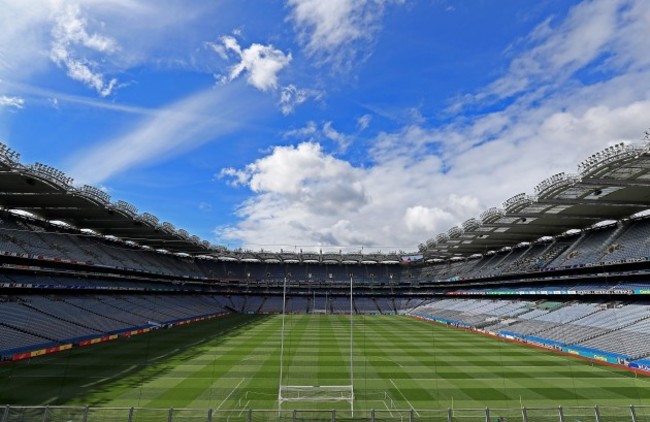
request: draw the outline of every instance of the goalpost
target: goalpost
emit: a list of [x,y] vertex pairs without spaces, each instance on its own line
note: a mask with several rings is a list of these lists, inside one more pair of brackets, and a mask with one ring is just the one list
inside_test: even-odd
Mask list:
[[278,399],[278,413],[281,414],[283,403],[300,401],[311,402],[348,402],[350,406],[351,416],[354,416],[354,391],[353,384],[354,378],[353,347],[353,278],[350,276],[350,288],[349,292],[350,308],[350,316],[349,320],[350,324],[349,349],[349,384],[341,385],[293,385],[284,383],[284,354],[286,307],[286,296],[287,280],[285,276],[283,291],[282,323],[281,334],[280,367]]

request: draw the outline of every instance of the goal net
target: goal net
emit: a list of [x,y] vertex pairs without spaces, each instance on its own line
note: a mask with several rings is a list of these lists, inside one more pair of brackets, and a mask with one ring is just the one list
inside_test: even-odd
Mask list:
[[352,385],[336,385],[314,386],[288,385],[280,385],[279,398],[280,403],[291,401],[326,402],[342,401],[351,403],[354,399],[354,391]]

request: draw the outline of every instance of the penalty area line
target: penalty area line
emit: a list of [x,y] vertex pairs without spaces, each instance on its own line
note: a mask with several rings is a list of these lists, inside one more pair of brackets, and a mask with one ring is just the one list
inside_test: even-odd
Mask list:
[[247,411],[248,407],[250,404],[251,400],[248,400],[243,407],[241,411],[238,416],[239,417],[241,417],[244,412]]
[[397,390],[399,393],[404,399],[407,402],[411,409],[413,409],[419,418],[420,416],[420,415],[414,407],[402,392],[392,379],[389,379],[392,384]]
[[392,412],[388,406],[385,400],[383,402],[391,417],[395,417],[394,416]]
[[245,378],[242,378],[241,380],[226,397],[215,410],[219,410],[232,395],[239,387],[245,380]]

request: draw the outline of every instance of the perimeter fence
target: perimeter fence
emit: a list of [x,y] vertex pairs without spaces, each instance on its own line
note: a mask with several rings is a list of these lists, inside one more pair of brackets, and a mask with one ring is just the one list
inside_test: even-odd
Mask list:
[[232,409],[226,410],[214,409],[117,407],[30,406],[19,406],[7,405],[0,408],[0,422],[157,422],[161,421],[174,422],[276,422],[321,421],[414,422],[650,422],[650,405],[575,407],[568,406],[550,407],[496,408],[472,409],[409,409],[371,410],[355,411],[353,416],[350,411],[332,410],[284,410],[280,412],[276,410]]

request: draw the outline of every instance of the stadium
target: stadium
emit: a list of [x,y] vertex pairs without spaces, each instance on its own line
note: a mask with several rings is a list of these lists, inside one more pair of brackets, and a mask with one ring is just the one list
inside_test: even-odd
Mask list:
[[210,0],[0,0],[0,422],[273,422],[277,421],[456,422],[650,422],[650,0]]
[[645,297],[649,292],[650,220],[647,211],[650,194],[650,143],[612,145],[582,162],[574,174],[556,174],[537,184],[533,194],[519,194],[420,245],[412,254],[275,252],[232,250],[216,247],[123,201],[112,202],[109,194],[92,186],[74,187],[72,179],[46,164],[21,164],[20,155],[3,145],[0,149],[2,295],[0,303],[1,421],[297,420],[532,421],[635,421],[650,418],[650,305]]

